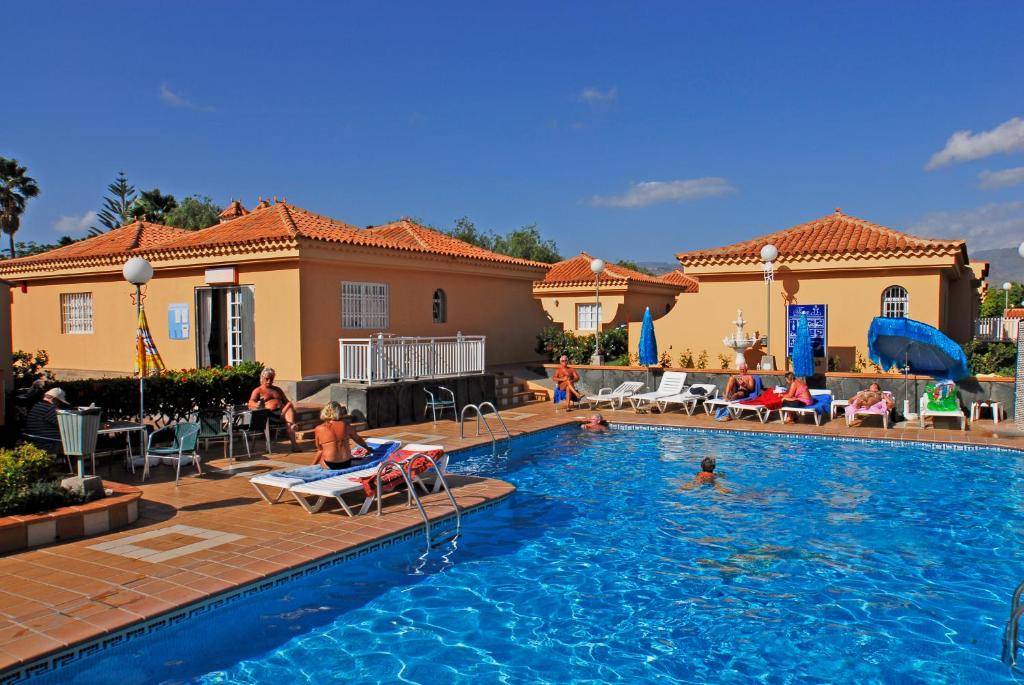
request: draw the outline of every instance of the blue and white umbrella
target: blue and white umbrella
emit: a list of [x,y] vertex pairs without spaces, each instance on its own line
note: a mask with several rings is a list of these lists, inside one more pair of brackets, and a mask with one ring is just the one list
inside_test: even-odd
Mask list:
[[910,373],[929,376],[942,380],[957,381],[969,375],[968,361],[960,345],[932,326],[912,319],[893,317],[874,317],[870,327],[868,337],[869,357],[884,370],[895,368]]
[[639,338],[638,351],[639,363],[644,366],[655,366],[658,362],[658,352],[653,321],[649,307],[646,307],[643,319]]
[[797,322],[796,330],[792,345],[791,356],[794,374],[799,377],[806,377],[813,376],[815,372],[814,366],[813,349],[806,313],[802,311]]

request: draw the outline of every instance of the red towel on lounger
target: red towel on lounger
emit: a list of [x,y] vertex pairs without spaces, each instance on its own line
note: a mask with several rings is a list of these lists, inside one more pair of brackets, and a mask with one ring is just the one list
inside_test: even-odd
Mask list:
[[778,410],[782,405],[782,397],[776,394],[773,389],[765,389],[758,397],[748,400],[740,400],[740,404],[755,406],[763,406],[770,410]]
[[[388,456],[388,461],[402,462],[415,454],[425,454],[429,456],[436,462],[444,454],[443,450],[433,450],[426,452],[417,452],[401,449]],[[402,475],[395,469],[388,471],[381,479],[381,493],[391,492],[404,482]],[[407,466],[409,475],[413,477],[428,470],[431,466],[431,462],[421,456],[416,458]],[[376,496],[376,475],[360,477],[359,480],[367,497]]]

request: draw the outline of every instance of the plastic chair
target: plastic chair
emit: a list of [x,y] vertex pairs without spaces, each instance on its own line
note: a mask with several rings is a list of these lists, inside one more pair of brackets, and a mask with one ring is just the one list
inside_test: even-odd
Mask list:
[[238,432],[242,435],[248,459],[252,456],[249,440],[251,435],[253,439],[253,447],[255,447],[256,438],[262,435],[265,441],[265,453],[272,454],[270,434],[271,426],[271,411],[264,409],[254,409],[235,415],[233,430]]
[[[177,486],[180,476],[181,462],[187,458],[195,465],[197,474],[202,474],[198,449],[200,425],[196,423],[183,422],[157,430],[150,435],[146,454],[151,457],[159,457],[163,462],[172,461],[177,465],[175,482]],[[166,447],[153,447],[154,440],[163,433],[173,431],[173,441],[171,445]]]
[[229,442],[232,436],[228,429],[229,413],[221,409],[212,408],[201,410],[197,413],[196,420],[200,427],[199,439],[204,448],[208,448],[210,440],[221,441],[224,446],[224,456],[227,456]]
[[[444,410],[451,410],[453,414],[453,419],[457,420],[457,409],[455,397],[453,391],[443,386],[439,386],[431,387],[424,387],[424,392],[428,395],[428,399],[425,404],[424,419],[428,411],[432,412],[433,422],[437,422],[437,415],[439,411],[443,414]],[[445,397],[445,392],[448,397]]]

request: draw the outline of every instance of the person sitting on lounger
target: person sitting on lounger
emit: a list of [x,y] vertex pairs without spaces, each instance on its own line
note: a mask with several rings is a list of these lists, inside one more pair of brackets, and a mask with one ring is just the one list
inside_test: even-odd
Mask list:
[[754,377],[748,371],[748,367],[744,362],[738,366],[738,374],[730,377],[727,383],[724,396],[726,400],[733,401],[740,400],[748,397],[753,394],[755,387]]
[[891,395],[882,392],[878,383],[873,381],[867,390],[860,391],[850,399],[845,411],[847,417],[850,421],[858,412],[865,411],[881,414],[890,410],[895,405]]
[[599,433],[604,433],[610,430],[608,421],[599,413],[595,413],[586,421],[581,424],[582,429],[590,432]]
[[366,450],[372,450],[367,442],[344,419],[344,410],[338,402],[330,401],[322,410],[320,416],[322,422],[314,431],[317,455],[313,465],[320,465],[327,469],[338,470],[358,465],[360,460],[353,458],[350,448],[350,440],[354,441]]
[[568,356],[562,355],[559,360],[559,366],[555,371],[553,375],[553,380],[556,384],[557,390],[561,391],[563,397],[570,402],[579,402],[582,396],[574,385],[579,382],[580,377],[577,371],[568,365]]
[[265,367],[260,374],[260,385],[252,391],[248,404],[249,409],[267,409],[284,421],[291,443],[291,450],[295,452],[300,451],[296,441],[296,435],[295,412],[293,404],[289,401],[282,389],[273,384],[276,374],[273,368]]
[[[813,399],[807,386],[804,378],[797,378],[792,372],[788,372],[784,375],[787,382],[787,390],[782,396],[782,407],[791,407],[802,408],[813,404]],[[789,424],[794,423],[795,419],[787,413],[782,421]]]

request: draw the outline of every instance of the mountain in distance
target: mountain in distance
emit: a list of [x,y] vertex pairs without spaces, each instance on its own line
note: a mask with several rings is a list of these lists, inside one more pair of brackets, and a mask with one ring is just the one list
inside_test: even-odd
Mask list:
[[990,265],[989,274],[987,281],[990,287],[998,287],[1003,283],[1008,281],[1017,282],[1024,282],[1024,259],[1020,256],[1016,247],[1009,247],[986,250],[981,250],[969,254],[971,261],[988,261]]
[[662,275],[680,267],[678,262],[639,261],[638,261],[636,264],[641,267],[650,271],[655,275]]

